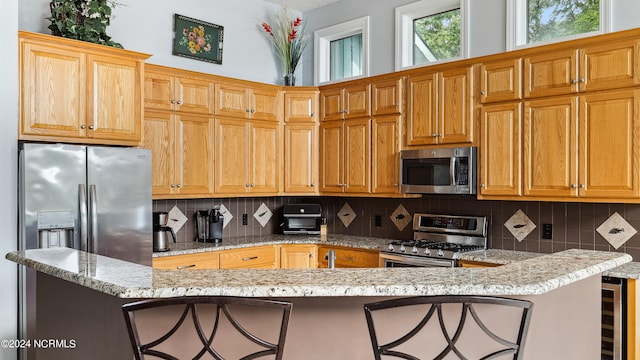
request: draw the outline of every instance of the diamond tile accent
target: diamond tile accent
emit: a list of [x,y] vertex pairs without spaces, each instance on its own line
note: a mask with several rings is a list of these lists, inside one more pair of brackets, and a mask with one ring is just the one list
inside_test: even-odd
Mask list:
[[506,221],[504,225],[513,235],[520,243],[525,238],[537,227],[523,211],[519,209]]
[[258,208],[254,214],[254,218],[260,223],[262,227],[265,227],[273,215],[272,211],[271,211],[265,203],[262,203],[259,208]]
[[348,203],[345,203],[341,209],[339,211],[337,215],[340,220],[347,229],[349,226],[357,216],[354,211]]
[[232,220],[234,216],[233,215],[225,206],[221,204],[219,210],[221,214],[222,214],[224,218],[223,223],[223,228],[227,228],[226,227],[231,220]]
[[596,229],[599,234],[616,249],[617,249],[637,233],[637,230],[630,225],[622,216],[616,212],[612,215]]
[[188,219],[177,207],[178,206],[175,206],[169,211],[168,216],[169,220],[167,225],[172,228],[173,232],[176,233],[181,229]]
[[406,209],[401,203],[391,215],[390,218],[395,225],[399,231],[402,231],[412,220],[410,213]]

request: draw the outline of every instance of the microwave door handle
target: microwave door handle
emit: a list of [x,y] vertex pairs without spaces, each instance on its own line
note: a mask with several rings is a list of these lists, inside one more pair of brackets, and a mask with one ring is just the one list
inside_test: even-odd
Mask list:
[[455,186],[457,184],[456,175],[456,168],[457,158],[456,156],[452,156],[450,162],[450,170],[451,186]]

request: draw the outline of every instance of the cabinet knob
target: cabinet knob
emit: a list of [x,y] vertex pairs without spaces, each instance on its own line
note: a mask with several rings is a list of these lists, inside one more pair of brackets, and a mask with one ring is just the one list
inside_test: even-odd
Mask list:
[[251,187],[255,187],[255,184],[253,183],[251,183]]
[[176,102],[175,98],[174,100],[173,98],[170,102],[173,104],[177,103]]
[[176,102],[179,106],[180,104],[181,106],[182,102],[181,100],[177,100]]
[[571,81],[571,84],[576,84],[577,83],[576,79],[571,79],[570,83]]
[[87,125],[83,124],[79,127],[82,129],[86,129],[86,126]]
[[433,133],[432,132],[431,137],[437,137],[437,134]]
[[175,188],[177,186],[175,184],[171,184],[170,186],[171,188]]
[[250,186],[251,185],[247,183],[246,182],[245,187],[249,188]]
[[579,188],[582,189],[586,188],[585,187],[585,185],[583,184],[579,184]]
[[480,91],[480,95],[483,95],[484,97],[485,93],[484,91]]
[[480,185],[481,188],[484,188],[485,186],[484,182],[483,184],[482,182]]
[[247,109],[244,110],[248,113],[250,113],[251,110],[247,108]]
[[570,188],[575,189],[576,188],[576,184],[570,184]]
[[90,125],[89,128],[91,130],[95,129],[95,126],[94,125]]
[[177,186],[176,184],[177,188],[181,188],[182,186],[182,184],[177,184]]
[[311,182],[310,187],[314,187],[315,185],[316,184],[312,183]]
[[585,78],[580,78],[579,81],[580,83],[584,83],[585,82]]
[[315,112],[314,114],[313,112],[309,114],[310,117],[314,117],[315,116]]
[[251,113],[255,113],[255,109],[251,109]]

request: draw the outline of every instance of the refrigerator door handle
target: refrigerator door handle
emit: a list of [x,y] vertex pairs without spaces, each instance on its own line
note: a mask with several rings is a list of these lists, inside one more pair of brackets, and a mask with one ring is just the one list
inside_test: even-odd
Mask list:
[[89,231],[89,252],[93,253],[97,253],[97,233],[98,229],[97,214],[97,206],[96,185],[89,185],[89,222],[90,226]]
[[80,243],[78,248],[83,251],[88,251],[88,216],[87,212],[88,210],[85,184],[78,184],[78,193],[79,215],[79,222],[80,234],[79,239]]

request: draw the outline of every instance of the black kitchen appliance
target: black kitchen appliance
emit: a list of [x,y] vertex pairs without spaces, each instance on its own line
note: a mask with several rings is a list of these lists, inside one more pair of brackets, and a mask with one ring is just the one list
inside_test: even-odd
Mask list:
[[196,228],[197,234],[196,241],[203,242],[218,243],[222,241],[223,226],[224,222],[224,217],[217,208],[207,210],[201,210],[196,212]]
[[176,237],[174,232],[172,228],[167,225],[169,216],[167,212],[153,212],[153,251],[158,252],[169,251],[169,233],[174,243],[176,243]]
[[320,204],[285,204],[282,209],[282,221],[281,225],[283,234],[304,234],[319,235],[322,221],[322,210]]

